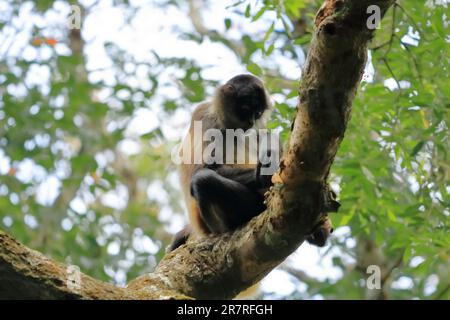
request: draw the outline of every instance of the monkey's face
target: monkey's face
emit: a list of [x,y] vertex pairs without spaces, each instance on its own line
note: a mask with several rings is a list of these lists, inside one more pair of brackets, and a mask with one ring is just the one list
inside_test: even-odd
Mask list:
[[230,128],[237,128],[248,129],[254,126],[255,122],[259,119],[268,108],[268,103],[265,90],[261,81],[256,77],[249,75],[241,75],[233,78],[224,85],[221,90],[224,102],[226,121]]

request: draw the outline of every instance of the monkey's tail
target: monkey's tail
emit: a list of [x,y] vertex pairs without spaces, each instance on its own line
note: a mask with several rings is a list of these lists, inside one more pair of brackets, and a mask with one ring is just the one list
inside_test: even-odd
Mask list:
[[191,230],[190,230],[189,226],[187,226],[185,227],[177,233],[176,233],[172,242],[167,251],[170,252],[174,250],[180,246],[186,243],[191,234]]

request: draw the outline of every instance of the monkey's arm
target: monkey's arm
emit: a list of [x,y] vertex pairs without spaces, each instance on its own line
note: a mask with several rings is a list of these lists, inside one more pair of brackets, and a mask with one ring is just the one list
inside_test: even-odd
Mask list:
[[224,166],[214,168],[213,170],[217,172],[220,175],[226,178],[240,183],[253,190],[256,190],[270,187],[272,184],[271,179],[273,175],[265,175],[261,174],[261,166],[260,162],[256,168],[248,168],[250,169],[242,168],[236,168]]
[[[273,150],[269,148],[261,152],[256,167],[252,168],[241,168],[234,166],[222,165],[216,164],[206,165],[205,167],[214,171],[226,178],[240,183],[253,190],[256,190],[270,187],[272,184],[271,179],[273,174],[264,174],[262,168],[268,169],[274,165],[278,168],[279,162],[279,156],[281,153],[281,149],[277,150]],[[272,159],[272,155],[279,155],[276,160]]]
[[258,176],[258,172],[256,168],[238,168],[222,165],[214,168],[213,170],[217,172],[220,175],[226,178],[240,183],[252,190],[257,190],[266,186],[262,185]]

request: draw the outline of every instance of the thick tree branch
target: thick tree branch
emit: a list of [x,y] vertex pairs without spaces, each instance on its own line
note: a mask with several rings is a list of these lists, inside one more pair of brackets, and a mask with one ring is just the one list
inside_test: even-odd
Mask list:
[[[366,28],[367,15],[366,10],[369,5],[378,5],[383,15],[392,4],[393,0],[327,0],[319,11],[316,18],[316,30],[304,69],[299,90],[299,103],[288,150],[283,159],[279,172],[274,179],[276,183],[269,193],[267,199],[268,209],[241,229],[233,233],[191,242],[168,254],[160,263],[154,273],[141,276],[130,283],[127,289],[115,289],[85,276],[87,285],[98,286],[102,293],[94,295],[86,293],[81,298],[136,298],[134,294],[139,293],[141,298],[161,297],[176,292],[189,297],[215,299],[231,298],[244,289],[261,279],[301,245],[318,221],[327,202],[326,180],[335,155],[343,137],[350,115],[351,105],[365,66],[367,45],[374,31]],[[16,281],[9,280],[10,286],[16,286],[22,276],[39,286],[39,280],[33,275],[38,272],[44,290],[63,290],[64,285],[57,281],[63,274],[59,266],[54,271],[52,262],[43,263],[42,268],[26,261],[36,257],[37,253],[29,253],[16,257],[15,248],[28,251],[18,244],[6,247],[3,240],[0,244],[0,270],[14,273]],[[9,294],[15,297],[22,297],[4,287],[5,276],[0,276],[0,297]],[[12,240],[3,234],[2,238],[8,243]],[[54,294],[50,297],[66,297],[62,294]]]
[[162,289],[146,290],[130,290],[114,286],[94,279],[81,273],[75,274],[71,268],[55,262],[41,254],[22,245],[0,230],[0,299],[121,299],[131,299],[135,300],[150,299],[185,299],[188,298],[174,291]]

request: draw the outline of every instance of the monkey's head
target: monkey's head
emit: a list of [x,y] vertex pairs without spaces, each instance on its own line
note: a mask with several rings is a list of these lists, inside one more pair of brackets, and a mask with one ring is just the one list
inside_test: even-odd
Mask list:
[[241,128],[246,130],[252,127],[265,127],[266,120],[271,111],[271,103],[262,81],[256,77],[248,74],[243,74],[234,77],[218,89],[213,105],[219,121],[225,128],[230,128],[234,129]]

